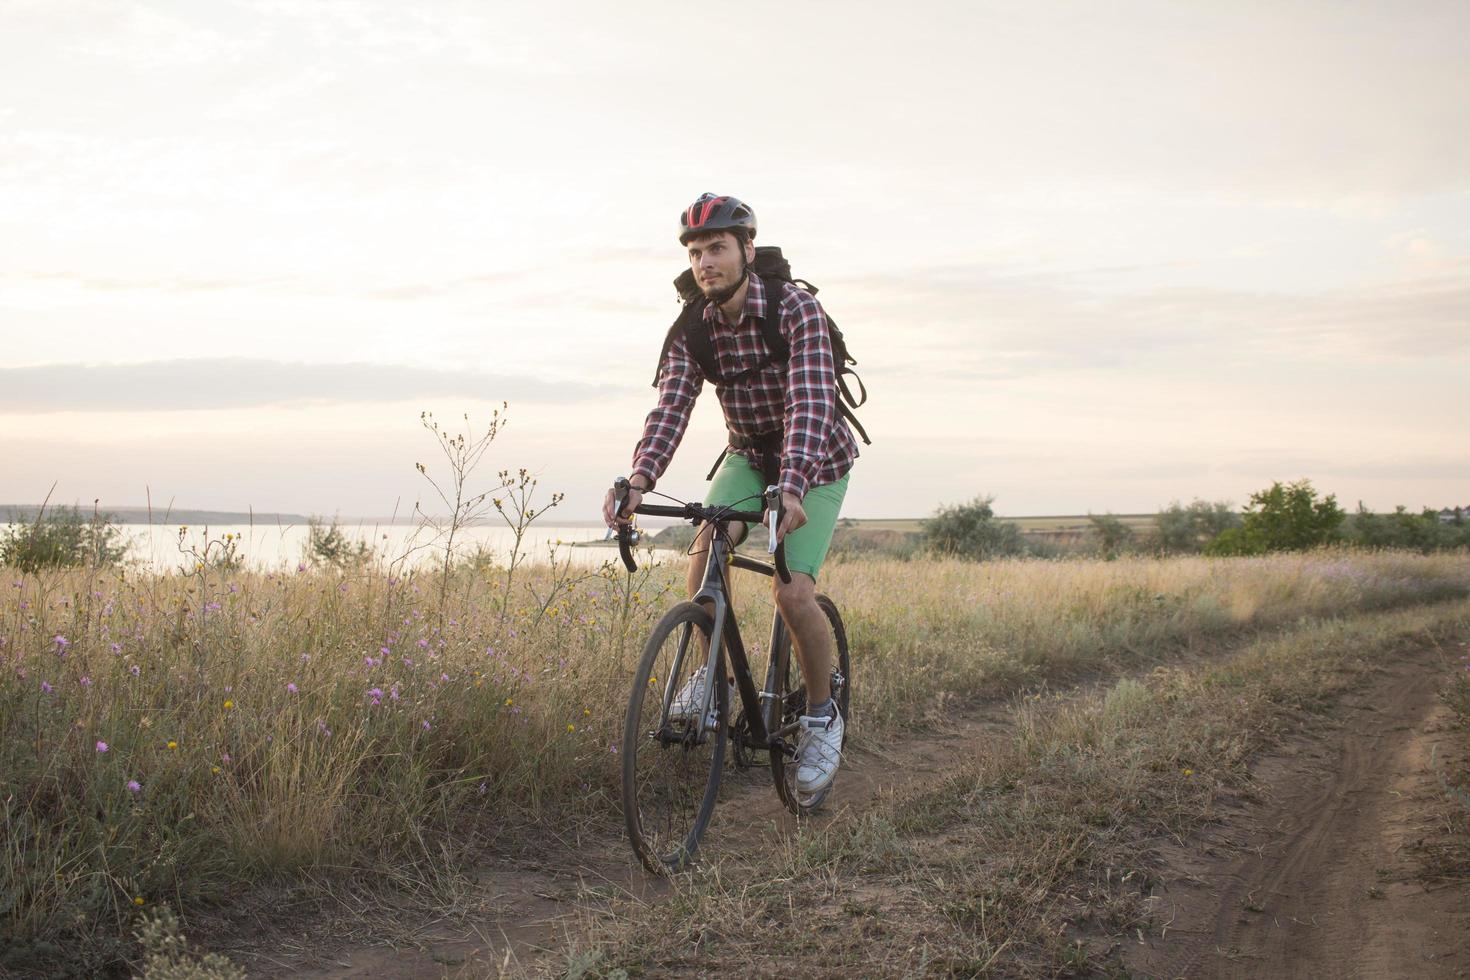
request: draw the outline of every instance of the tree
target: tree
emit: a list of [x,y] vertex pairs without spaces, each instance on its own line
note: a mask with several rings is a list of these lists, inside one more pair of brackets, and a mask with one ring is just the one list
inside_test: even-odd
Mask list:
[[1187,507],[1176,501],[1158,512],[1156,520],[1160,550],[1170,553],[1195,553],[1223,532],[1241,524],[1241,518],[1229,501],[1208,502],[1196,497]]
[[312,516],[308,522],[308,538],[302,547],[303,557],[313,565],[325,565],[338,569],[345,569],[359,567],[371,561],[373,557],[373,550],[365,541],[349,539],[335,517],[328,524],[323,518]]
[[1252,495],[1240,527],[1229,529],[1218,535],[1205,549],[1209,554],[1259,554],[1268,552],[1305,550],[1332,542],[1338,538],[1338,530],[1346,515],[1331,494],[1320,500],[1309,479],[1302,479],[1290,484],[1275,482],[1270,488]]
[[1134,535],[1133,529],[1116,516],[1110,513],[1099,515],[1089,515],[1093,533],[1097,536],[1100,548],[1106,557],[1113,558],[1131,541]]
[[977,497],[969,503],[939,508],[933,517],[922,522],[923,537],[926,547],[941,555],[979,560],[1021,554],[1025,549],[1017,526],[996,520],[992,507],[993,497]]
[[33,520],[16,522],[15,514],[0,537],[0,564],[13,566],[26,573],[33,573],[42,568],[115,565],[124,558],[127,548],[120,529],[111,520],[110,515],[99,515],[91,520],[85,519],[76,507],[59,507],[38,512]]

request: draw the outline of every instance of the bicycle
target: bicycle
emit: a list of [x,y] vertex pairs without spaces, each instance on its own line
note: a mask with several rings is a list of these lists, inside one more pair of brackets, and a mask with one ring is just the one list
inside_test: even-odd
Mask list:
[[[633,514],[681,518],[696,525],[712,524],[703,583],[695,598],[672,607],[661,619],[645,644],[632,686],[622,745],[624,815],[631,843],[643,866],[653,873],[666,874],[686,867],[693,859],[716,804],[728,742],[733,742],[737,767],[757,765],[757,753],[766,752],[779,799],[799,817],[819,808],[832,788],[805,795],[797,788],[794,736],[806,707],[806,693],[779,608],[773,614],[765,683],[759,694],[729,596],[727,565],[791,581],[776,531],[782,517],[780,492],[769,486],[764,493],[765,513],[687,503],[676,506],[640,504]],[[821,593],[816,598],[833,630],[832,692],[845,725],[850,725],[851,669],[845,630],[837,606]],[[733,523],[768,523],[770,564],[736,553],[729,526]],[[630,523],[619,526],[617,534],[622,561],[631,573],[638,568],[631,552],[639,533]],[[707,680],[698,703],[679,703],[681,693],[700,688],[693,679],[700,669]],[[622,477],[615,482],[615,513],[623,514],[629,486]],[[742,708],[730,722],[731,678]],[[698,629],[705,642],[690,644]]]

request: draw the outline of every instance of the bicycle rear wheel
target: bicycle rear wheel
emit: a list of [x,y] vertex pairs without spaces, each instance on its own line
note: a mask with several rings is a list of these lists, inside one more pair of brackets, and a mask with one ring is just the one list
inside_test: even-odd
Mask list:
[[[775,703],[781,705],[781,718],[775,728],[794,746],[797,736],[795,725],[806,711],[807,699],[798,659],[793,653],[789,631],[783,628],[778,649],[772,651],[775,665]],[[845,628],[835,603],[826,595],[818,594],[815,599],[829,621],[832,641],[832,694],[844,722],[843,748],[848,740],[852,722],[851,705],[852,671]],[[822,805],[835,783],[813,794],[800,793],[796,784],[796,760],[779,751],[772,751],[769,758],[778,795],[788,809],[799,816],[813,812]]]
[[625,722],[623,742],[623,808],[630,841],[642,864],[653,873],[666,874],[684,867],[692,860],[715,805],[725,755],[729,704],[722,657],[715,679],[715,704],[719,720],[718,726],[700,735],[697,717],[680,717],[692,713],[671,710],[676,699],[707,661],[699,636],[710,637],[712,617],[697,603],[684,602],[671,609],[658,623],[645,646],[634,681]]

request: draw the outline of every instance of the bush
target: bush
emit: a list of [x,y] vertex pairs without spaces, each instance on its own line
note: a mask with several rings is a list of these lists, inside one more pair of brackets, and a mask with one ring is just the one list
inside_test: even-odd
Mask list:
[[1379,515],[1369,510],[1360,502],[1356,513],[1347,520],[1345,537],[1352,543],[1371,548],[1413,549],[1424,553],[1470,546],[1470,526],[1463,524],[1444,524],[1439,521],[1438,513],[1432,509],[1426,509],[1420,514],[1411,514],[1400,504],[1392,514]]
[[1241,518],[1229,501],[1208,502],[1196,497],[1187,507],[1176,501],[1159,511],[1156,519],[1160,550],[1166,553],[1198,553],[1211,541],[1224,532],[1241,524]]
[[18,522],[14,513],[0,540],[0,564],[10,565],[27,574],[45,568],[114,566],[125,557],[127,546],[121,539],[121,531],[105,513],[87,521],[76,507],[57,507],[48,512],[43,509],[33,520]]
[[1134,538],[1134,530],[1117,517],[1109,512],[1102,515],[1089,515],[1093,534],[1097,537],[1099,548],[1106,557],[1116,557]]
[[373,550],[365,541],[349,539],[335,518],[327,525],[321,517],[311,517],[308,523],[308,539],[303,545],[303,557],[314,566],[324,565],[339,569],[358,567],[368,563],[373,558]]
[[996,520],[992,507],[994,497],[976,497],[971,503],[939,508],[933,517],[922,522],[924,544],[931,551],[941,555],[981,560],[989,558],[1019,555],[1026,551],[1018,527]]
[[1319,500],[1310,480],[1303,479],[1290,484],[1275,483],[1268,489],[1252,495],[1240,527],[1227,529],[1214,538],[1205,549],[1211,555],[1245,555],[1281,551],[1300,551],[1331,543],[1339,538],[1338,529],[1346,516],[1332,494]]

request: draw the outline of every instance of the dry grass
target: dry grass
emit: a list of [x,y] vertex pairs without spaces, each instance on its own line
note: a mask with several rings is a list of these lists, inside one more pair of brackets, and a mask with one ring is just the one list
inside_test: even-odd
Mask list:
[[673,898],[653,909],[629,907],[597,919],[574,959],[592,976],[694,976],[731,963],[745,976],[1126,976],[1115,945],[1152,926],[1153,892],[1146,845],[1160,839],[1177,840],[1209,819],[1222,796],[1250,792],[1248,762],[1255,753],[1326,706],[1379,662],[1444,639],[1470,636],[1470,604],[1305,623],[1251,644],[1224,662],[1191,668],[1163,667],[1077,697],[1024,697],[1013,704],[1011,732],[982,740],[950,778],[896,798],[883,799],[853,818],[813,823],[749,856],[732,856],[678,880]]
[[[135,918],[165,900],[185,913],[259,884],[317,892],[384,882],[454,902],[459,872],[492,845],[508,846],[612,813],[617,795],[617,739],[630,671],[642,637],[683,576],[681,567],[663,567],[634,582],[620,572],[578,580],[565,570],[527,570],[511,587],[496,569],[391,578],[383,571],[254,573],[202,566],[189,576],[84,572],[5,577],[0,606],[0,809],[5,831],[0,857],[0,928],[10,965],[63,963],[82,974],[125,959]],[[1395,608],[1466,595],[1470,574],[1462,557],[1324,554],[1249,560],[1128,560],[1113,562],[866,562],[834,565],[822,584],[845,609],[855,662],[860,738],[926,723],[954,699],[1001,693],[1048,679],[1157,662],[1170,651],[1238,633],[1356,610]],[[762,585],[748,582],[740,593],[750,639],[761,638],[771,605]]]

